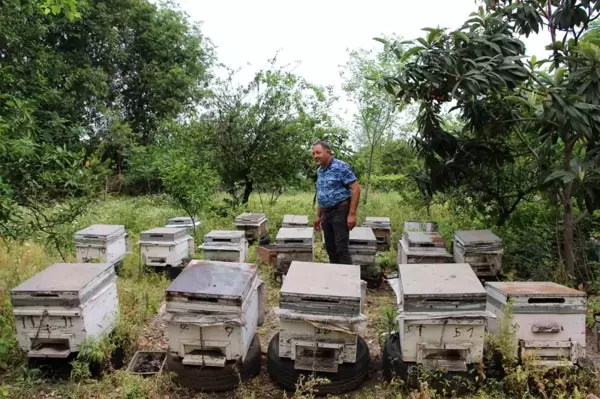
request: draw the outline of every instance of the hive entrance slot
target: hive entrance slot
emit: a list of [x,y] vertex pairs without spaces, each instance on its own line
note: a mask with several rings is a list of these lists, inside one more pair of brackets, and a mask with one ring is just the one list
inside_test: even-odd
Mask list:
[[319,303],[323,302],[334,303],[339,303],[339,300],[330,298],[302,298],[302,301],[313,302]]
[[286,239],[288,240],[284,240],[285,245],[286,244],[301,243],[302,243],[305,241],[301,239]]
[[528,301],[529,304],[560,304],[565,303],[565,298],[529,298]]
[[31,349],[28,353],[28,357],[57,358],[66,358],[70,353],[69,339],[41,338],[36,339],[31,337]]
[[351,245],[360,245],[365,246],[369,244],[369,242],[367,241],[356,241],[356,240],[351,242]]
[[44,293],[34,293],[30,295],[33,297],[45,297],[56,298],[60,296],[58,294]]
[[150,234],[150,237],[155,238],[162,238],[165,236],[161,234]]
[[93,235],[85,235],[84,238],[91,239],[97,239],[100,237]]
[[188,301],[197,302],[205,302],[218,303],[219,299],[217,298],[209,298],[191,297],[187,297]]

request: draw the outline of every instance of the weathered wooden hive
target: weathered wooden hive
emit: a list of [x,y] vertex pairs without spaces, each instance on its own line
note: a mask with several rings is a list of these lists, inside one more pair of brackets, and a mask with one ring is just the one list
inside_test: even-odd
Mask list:
[[389,250],[391,243],[391,222],[389,217],[366,217],[363,227],[369,227],[372,229],[377,241],[377,249],[383,251]]
[[187,229],[187,234],[193,235],[196,228],[200,226],[200,223],[197,217],[192,218],[190,217],[176,217],[168,219],[167,223],[166,228],[178,228],[183,227]]
[[124,225],[111,225],[95,224],[75,233],[74,239],[76,250],[76,260],[80,263],[85,263],[94,260],[98,260],[104,263],[110,263],[114,265],[123,261],[127,250],[127,237]]
[[311,370],[337,373],[339,364],[356,362],[358,334],[365,328],[366,318],[361,312],[361,306],[365,298],[361,294],[360,268],[356,266],[293,261],[280,291],[280,306],[277,310],[280,320],[279,345],[279,357],[294,360],[294,368],[298,370]]
[[291,215],[287,214],[289,215],[284,215],[282,223],[282,227],[285,228],[297,228],[308,227],[308,217],[305,215]]
[[400,303],[398,315],[400,343],[402,361],[406,363],[415,363],[428,368],[442,367],[450,371],[463,371],[479,361],[483,352],[485,326],[487,318],[490,314],[486,311],[486,291],[468,264],[399,264]]
[[204,259],[207,260],[233,262],[247,262],[248,242],[245,237],[245,232],[238,230],[213,230],[204,236],[204,242],[200,247],[204,252]]
[[314,259],[314,230],[311,228],[281,228],[276,237],[276,251],[277,255],[276,270],[276,275],[286,275],[292,261],[297,261],[312,262]]
[[265,213],[243,213],[236,217],[234,223],[237,229],[245,232],[246,238],[251,243],[268,237],[268,219]]
[[477,276],[483,279],[496,276],[500,270],[501,266],[503,252],[501,239],[488,230],[473,230],[471,231],[456,231],[454,234],[454,246],[453,253],[454,261],[458,263],[469,263],[477,275]]
[[437,222],[426,222],[410,221],[406,221],[403,225],[403,232],[413,231],[432,232],[438,232],[438,226]]
[[349,238],[349,248],[352,259],[352,263],[356,265],[367,266],[374,265],[377,251],[377,240],[371,228],[369,227],[356,227],[350,231]]
[[518,342],[515,355],[519,354],[523,356],[526,352],[533,353],[540,362],[547,365],[557,365],[565,361],[573,365],[585,355],[586,335],[586,320],[587,304],[586,293],[551,282],[486,282],[487,298],[487,309],[497,317],[490,320],[488,328],[491,333],[497,334],[500,330],[509,301],[511,302],[511,313],[514,317],[513,324],[517,325],[516,338]]
[[398,244],[398,263],[404,264],[409,263],[431,264],[434,263],[453,263],[452,255],[446,251],[444,238],[437,232],[409,231],[405,231],[402,238]]
[[250,345],[254,337],[260,314],[264,313],[264,295],[258,295],[261,282],[258,277],[256,264],[193,260],[172,283],[166,290],[166,311],[164,318],[167,322],[168,339],[170,355],[185,365],[224,367],[227,362],[237,360],[244,361]]
[[183,267],[192,258],[194,251],[194,241],[192,237],[188,235],[186,227],[174,228],[167,228],[163,227],[148,230],[141,233],[139,242],[141,261],[143,266],[152,267],[159,270],[168,267]]
[[112,263],[57,263],[45,269],[11,290],[11,298],[18,342],[21,349],[27,352],[29,358],[66,358],[78,351],[81,344],[87,339],[98,339],[105,334],[110,334],[116,326],[119,311],[117,293],[117,278]]

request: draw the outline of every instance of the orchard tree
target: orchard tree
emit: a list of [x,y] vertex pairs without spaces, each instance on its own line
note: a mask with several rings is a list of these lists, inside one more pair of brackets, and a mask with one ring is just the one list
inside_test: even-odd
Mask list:
[[320,135],[327,135],[330,131],[330,121],[328,107],[332,99],[330,90],[311,85],[284,67],[278,67],[274,58],[267,68],[256,73],[253,79],[245,85],[234,83],[235,74],[231,72],[227,79],[216,81],[203,120],[211,129],[209,145],[212,150],[214,166],[219,172],[222,183],[236,204],[246,204],[251,193],[256,189],[281,190],[293,185],[302,177],[306,177],[306,171],[302,168],[310,166],[310,143]]
[[[382,51],[362,49],[349,51],[349,60],[341,70],[341,76],[343,80],[343,88],[351,102],[357,107],[351,123],[355,141],[368,149],[368,155],[366,185],[363,203],[367,204],[373,166],[374,154],[386,140],[392,138],[397,131],[399,117],[398,106],[388,94],[379,90],[376,84],[377,80],[396,71],[399,64],[394,62],[393,53],[387,48]],[[402,53],[401,46],[396,46],[394,49],[399,57]]]
[[[572,276],[576,274],[573,244],[573,232],[576,221],[574,208],[577,204],[580,218],[599,207],[598,164],[598,146],[600,139],[600,49],[592,43],[581,40],[590,23],[599,17],[600,1],[577,0],[551,1],[528,1],[494,0],[472,15],[463,27],[456,31],[427,28],[428,34],[406,53],[401,62],[408,61],[400,73],[380,80],[381,85],[401,102],[420,101],[417,148],[423,158],[433,184],[438,189],[455,185],[468,185],[470,181],[488,176],[480,173],[482,166],[489,169],[535,165],[534,173],[528,179],[545,189],[561,203],[564,211],[564,256],[566,271]],[[548,31],[550,59],[524,61],[525,49],[518,36]],[[440,119],[441,104],[454,101],[465,126],[458,132],[445,130]],[[522,156],[524,148],[532,163]]]

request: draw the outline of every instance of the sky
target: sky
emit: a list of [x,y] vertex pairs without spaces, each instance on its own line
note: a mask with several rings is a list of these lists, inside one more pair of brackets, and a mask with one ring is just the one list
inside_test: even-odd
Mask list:
[[[248,79],[279,51],[278,61],[282,64],[301,62],[294,71],[312,83],[327,86],[334,86],[336,94],[344,97],[341,87],[340,68],[348,59],[347,49],[382,47],[373,38],[378,36],[396,34],[408,40],[425,35],[421,29],[425,27],[438,27],[459,28],[471,12],[476,12],[479,3],[474,0],[373,0],[368,1],[348,0],[244,0],[175,0],[191,19],[202,23],[202,32],[216,45],[219,61],[233,68],[245,67],[239,78],[242,82]],[[545,32],[538,37],[523,38],[529,53],[542,58],[545,53],[544,47],[549,41],[549,35]],[[349,104],[342,99],[338,104],[338,109],[342,112],[349,110]]]

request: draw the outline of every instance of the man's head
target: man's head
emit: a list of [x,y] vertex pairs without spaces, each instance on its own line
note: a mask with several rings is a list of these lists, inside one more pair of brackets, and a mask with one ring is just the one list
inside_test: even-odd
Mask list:
[[331,147],[324,141],[318,141],[312,145],[312,156],[316,163],[325,168],[329,163],[332,157]]

